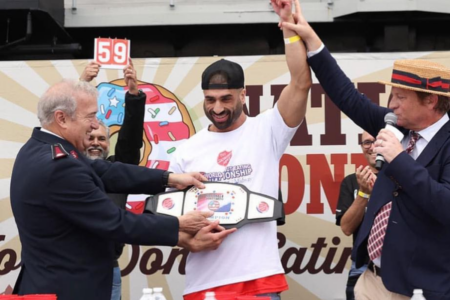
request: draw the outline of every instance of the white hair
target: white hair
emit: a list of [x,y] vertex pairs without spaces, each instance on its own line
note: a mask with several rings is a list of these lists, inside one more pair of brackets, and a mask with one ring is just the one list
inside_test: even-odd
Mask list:
[[37,115],[42,127],[45,127],[54,122],[54,111],[60,110],[66,113],[70,118],[74,119],[77,106],[77,97],[81,94],[86,94],[97,98],[98,94],[97,89],[87,82],[74,80],[65,79],[60,82],[52,86],[43,94],[38,103],[37,111]]

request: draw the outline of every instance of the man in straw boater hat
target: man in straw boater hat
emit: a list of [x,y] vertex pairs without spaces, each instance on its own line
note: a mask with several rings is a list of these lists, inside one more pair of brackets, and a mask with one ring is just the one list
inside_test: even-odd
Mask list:
[[[355,89],[354,85],[345,75],[315,32],[301,15],[294,25],[287,23],[279,24],[295,31],[305,42],[308,53],[308,61],[317,78],[333,102],[353,121],[376,138],[374,151],[383,156],[385,161],[380,170],[369,201],[366,214],[355,243],[353,253],[358,268],[370,257],[369,269],[359,279],[355,288],[356,299],[410,299],[414,289],[423,289],[426,299],[439,300],[450,299],[450,141],[449,102],[450,70],[440,64],[423,60],[401,60],[395,61],[391,81],[381,83],[392,86],[392,97],[388,108],[380,107]],[[385,115],[392,111],[397,118],[398,129],[405,136],[399,140],[392,131],[385,129]]]

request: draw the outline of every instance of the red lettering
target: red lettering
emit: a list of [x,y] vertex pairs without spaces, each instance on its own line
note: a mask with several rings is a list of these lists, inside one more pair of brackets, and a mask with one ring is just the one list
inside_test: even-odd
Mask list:
[[303,169],[298,159],[293,156],[288,154],[284,154],[280,161],[279,170],[281,175],[282,168],[286,166],[288,178],[288,195],[287,200],[285,204],[285,214],[288,215],[294,213],[298,209],[302,202],[304,195],[305,183],[305,179]]
[[364,168],[367,164],[368,166],[368,163],[364,155],[365,154],[359,153],[352,153],[351,156],[351,162],[354,166],[355,164],[355,172],[357,168],[362,165]]
[[334,179],[331,173],[330,167],[324,154],[309,154],[307,157],[307,164],[310,165],[310,203],[307,204],[307,214],[322,214],[324,211],[323,203],[321,201],[321,191],[320,187],[322,186],[331,210],[335,212],[337,204],[340,184],[344,176],[344,166],[347,162],[347,154],[331,154],[331,164],[334,165]]

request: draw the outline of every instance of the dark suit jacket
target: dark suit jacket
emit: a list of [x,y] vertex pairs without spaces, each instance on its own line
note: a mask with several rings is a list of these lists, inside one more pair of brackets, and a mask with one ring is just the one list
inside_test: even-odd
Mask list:
[[[104,160],[89,161],[68,142],[48,133],[41,132],[39,128],[35,128],[31,138],[19,152],[14,165],[11,182],[11,203],[14,216],[17,224],[22,245],[22,268],[15,288],[19,294],[56,293],[59,300],[109,300],[111,296],[114,254],[114,242],[147,245],[160,245],[175,246],[178,240],[178,218],[151,215],[135,215],[119,208],[107,197],[105,192],[122,193],[138,193],[153,194],[164,191],[162,184],[163,171],[150,169],[119,163],[111,163]],[[59,142],[69,155],[53,160],[51,146]]]
[[[411,297],[414,288],[423,289],[426,299],[441,300],[450,300],[450,127],[450,122],[447,122],[436,134],[416,160],[404,152],[400,154],[389,164],[385,163],[377,178],[364,220],[361,226],[353,251],[358,267],[362,265],[367,257],[367,240],[375,217],[380,208],[392,200],[392,207],[382,251],[381,266],[383,283],[388,290]],[[309,63],[324,89],[335,104],[354,122],[372,135],[377,136],[379,130],[384,127],[384,115],[391,110],[376,105],[355,89],[354,85],[345,75],[326,49],[309,59]],[[406,135],[407,130],[400,128]]]

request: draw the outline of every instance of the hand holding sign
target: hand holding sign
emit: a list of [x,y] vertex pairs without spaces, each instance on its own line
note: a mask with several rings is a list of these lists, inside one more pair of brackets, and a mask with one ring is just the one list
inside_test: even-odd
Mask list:
[[102,68],[117,69],[122,69],[127,66],[129,60],[130,54],[130,41],[123,39],[97,38],[95,40],[95,44],[94,61],[100,64]]
[[96,78],[99,72],[101,65],[95,62],[90,62],[85,68],[83,72],[80,77],[80,80],[83,81],[90,82],[95,78]]

